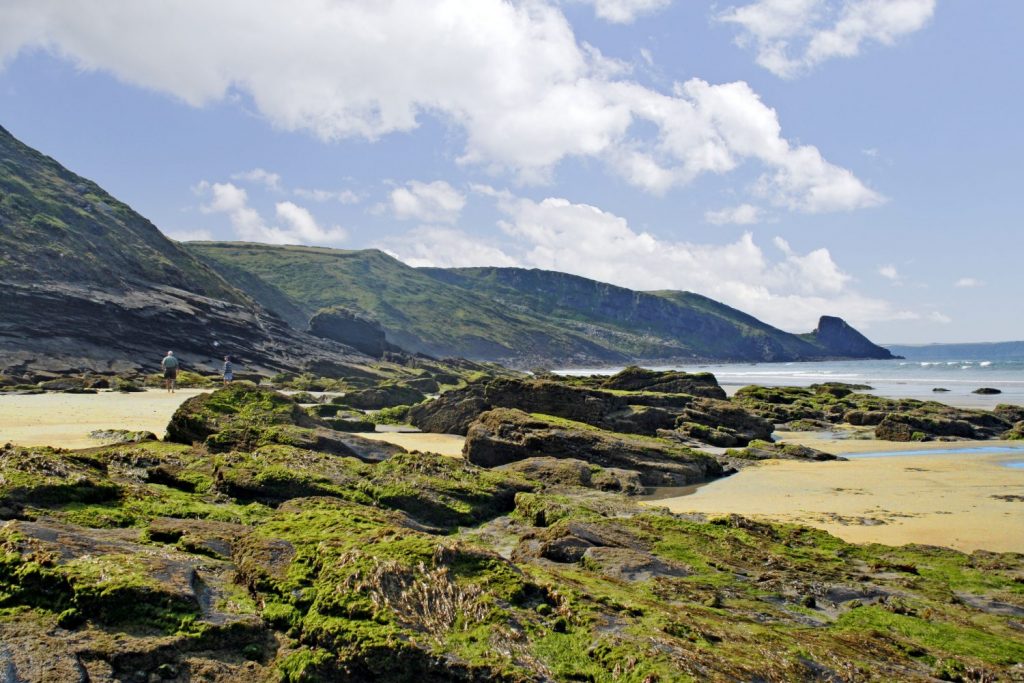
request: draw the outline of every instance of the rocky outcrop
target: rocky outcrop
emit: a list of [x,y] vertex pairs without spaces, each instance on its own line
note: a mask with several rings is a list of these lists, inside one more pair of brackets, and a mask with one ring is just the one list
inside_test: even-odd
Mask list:
[[780,444],[767,441],[755,440],[742,449],[730,449],[717,458],[725,465],[734,469],[740,469],[763,460],[773,459],[792,460],[811,462],[834,461],[847,459],[820,450],[797,444]]
[[348,392],[343,396],[336,399],[337,403],[361,410],[376,410],[420,403],[427,397],[420,391],[403,383],[386,382],[371,388]]
[[726,392],[719,385],[715,376],[711,373],[690,373],[674,371],[656,371],[633,366],[629,366],[600,384],[602,388],[617,390],[644,391],[663,393],[686,394],[711,398],[726,399]]
[[741,389],[732,397],[735,403],[775,423],[823,422],[829,424],[847,423],[856,426],[876,426],[876,435],[887,440],[922,440],[932,438],[954,438],[987,439],[997,438],[1012,426],[1016,411],[1011,405],[990,411],[955,408],[938,402],[907,399],[888,399],[858,392],[852,387],[832,384],[815,388],[750,386]]
[[330,307],[319,311],[309,320],[309,332],[315,336],[333,340],[371,356],[378,358],[388,351],[400,351],[400,348],[386,341],[385,329],[377,322],[342,307]]
[[722,468],[712,457],[661,440],[608,433],[582,427],[546,422],[515,409],[494,409],[483,414],[468,430],[463,455],[471,463],[485,467],[494,467],[534,457],[570,458],[599,466],[635,471],[644,486],[675,486],[695,483],[721,476]]
[[529,479],[539,481],[548,487],[582,487],[623,493],[629,495],[638,495],[645,491],[640,475],[637,471],[617,468],[604,468],[575,458],[533,457],[501,465],[499,470],[521,474]]
[[875,344],[840,318],[831,316],[822,316],[815,330],[807,337],[827,354],[835,357],[884,359],[895,358],[890,351]]

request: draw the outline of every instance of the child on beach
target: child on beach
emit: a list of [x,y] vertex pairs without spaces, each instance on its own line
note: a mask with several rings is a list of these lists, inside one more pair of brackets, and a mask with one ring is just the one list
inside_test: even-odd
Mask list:
[[231,360],[231,356],[225,356],[222,374],[223,376],[223,383],[225,386],[230,383],[233,379],[233,369]]

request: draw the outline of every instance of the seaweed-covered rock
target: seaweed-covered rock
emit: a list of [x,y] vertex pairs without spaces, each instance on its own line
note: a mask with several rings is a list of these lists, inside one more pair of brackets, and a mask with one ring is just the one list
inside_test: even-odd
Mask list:
[[721,476],[722,468],[713,458],[663,440],[602,432],[578,424],[550,422],[513,409],[495,409],[484,414],[469,428],[463,453],[468,461],[486,467],[493,467],[535,457],[571,458],[607,468],[618,468],[637,472],[644,486],[692,484]]
[[753,440],[744,448],[739,450],[731,449],[718,459],[734,468],[739,469],[745,466],[761,460],[773,459],[797,460],[818,462],[825,461],[845,460],[847,459],[813,448],[797,444],[781,444],[765,441]]
[[425,395],[419,390],[400,383],[384,383],[375,387],[349,392],[336,400],[340,403],[354,408],[369,410],[380,409],[419,403],[425,399]]
[[730,402],[707,398],[698,398],[681,411],[676,419],[676,429],[690,437],[713,445],[728,447],[745,445],[753,440],[770,440],[774,427],[772,423],[740,406]]
[[553,487],[569,487],[576,486],[624,493],[628,495],[638,495],[645,491],[637,471],[618,468],[606,468],[572,458],[533,457],[503,465],[497,468],[502,471],[514,472]]
[[271,444],[281,444],[305,449],[355,457],[368,461],[378,461],[405,451],[400,447],[359,437],[332,429],[321,419],[310,415],[290,397],[272,390],[243,384],[233,384],[209,394],[202,394],[186,400],[173,415],[168,425],[166,440],[183,444],[201,443],[214,452],[249,451]]
[[726,399],[726,392],[720,387],[713,373],[689,373],[677,371],[656,371],[633,366],[629,366],[600,384],[602,388],[620,390],[657,392],[661,393],[686,394],[711,398]]
[[999,389],[991,387],[982,387],[974,390],[972,393],[982,395],[997,395],[1003,392]]

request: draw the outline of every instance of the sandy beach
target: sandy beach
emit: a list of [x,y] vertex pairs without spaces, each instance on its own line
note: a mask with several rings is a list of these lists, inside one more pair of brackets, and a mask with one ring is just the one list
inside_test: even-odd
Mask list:
[[148,430],[162,438],[168,422],[178,406],[188,398],[209,390],[195,389],[181,389],[173,393],[155,389],[137,393],[102,392],[97,394],[69,394],[51,393],[31,395],[0,395],[0,443],[12,443],[24,446],[50,446],[74,449],[100,445],[104,442],[88,437],[90,431],[104,429]]
[[[1010,468],[1007,463],[1024,461],[1024,443],[999,441],[903,443],[868,440],[835,440],[786,434],[790,442],[798,441],[837,454],[845,453],[854,456],[848,461],[813,463],[789,461],[768,461],[702,487],[689,495],[646,503],[666,507],[675,512],[735,513],[776,521],[798,523],[818,527],[853,543],[875,542],[893,545],[916,543],[946,546],[969,552],[977,549],[1024,552],[1024,469]],[[977,452],[881,457],[855,457],[861,453],[1002,447],[1018,448],[1010,453]]]

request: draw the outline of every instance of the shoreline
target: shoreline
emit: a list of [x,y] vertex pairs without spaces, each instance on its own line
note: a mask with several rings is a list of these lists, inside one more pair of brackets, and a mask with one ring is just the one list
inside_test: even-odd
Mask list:
[[[642,505],[666,508],[673,512],[718,515],[733,513],[774,522],[793,523],[820,528],[848,542],[902,545],[910,543],[948,547],[962,551],[1024,552],[1024,469],[1008,468],[1007,463],[1024,461],[1024,442],[974,441],[908,443],[871,440],[827,440],[828,452],[855,456],[846,461],[812,462],[770,460],[701,486],[684,496],[644,501]],[[1001,447],[1015,448],[1007,453],[908,454],[879,457],[855,457],[863,453]],[[786,441],[820,448],[821,441],[810,437],[802,440],[791,438]]]

